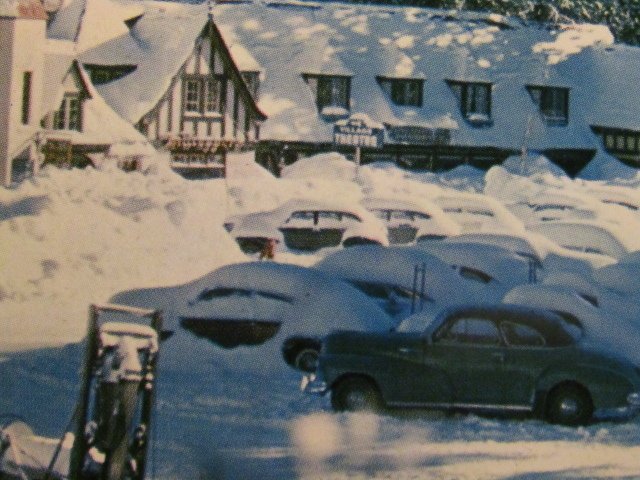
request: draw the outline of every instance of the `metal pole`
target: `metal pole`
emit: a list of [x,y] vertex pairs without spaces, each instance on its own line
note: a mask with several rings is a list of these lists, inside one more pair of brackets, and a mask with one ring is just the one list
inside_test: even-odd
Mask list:
[[[145,378],[142,379],[142,403],[141,422],[146,428],[146,439],[143,447],[143,454],[139,460],[138,469],[138,479],[144,479],[147,463],[148,447],[151,439],[152,421],[152,414],[155,398],[155,389],[157,373],[157,367],[160,350],[160,346],[158,343],[158,349],[154,356],[148,369],[145,373]],[[157,334],[158,342],[161,342],[161,337],[163,320],[161,312],[155,311],[151,318],[151,325]]]
[[418,264],[414,265],[414,271],[412,288],[411,303],[411,314],[415,313],[416,293],[417,288]]
[[356,181],[359,177],[359,171],[361,160],[361,148],[360,146],[356,146],[355,155],[355,173]]
[[422,311],[424,307],[425,288],[426,286],[426,263],[423,263],[421,267],[421,288],[420,307],[420,311]]
[[88,409],[88,405],[90,393],[90,384],[96,351],[96,346],[98,331],[97,325],[98,315],[98,311],[95,305],[90,306],[84,362],[81,387],[77,412],[74,442],[70,456],[69,475],[69,480],[80,480],[82,469],[87,447],[85,435],[85,431]]

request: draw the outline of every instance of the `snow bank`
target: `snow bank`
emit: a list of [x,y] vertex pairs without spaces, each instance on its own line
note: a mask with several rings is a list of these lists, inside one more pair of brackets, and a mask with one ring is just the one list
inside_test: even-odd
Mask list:
[[342,155],[336,152],[328,152],[301,159],[283,169],[281,174],[282,178],[328,178],[337,180],[352,181],[355,177],[355,164],[349,161]]
[[38,177],[13,190],[0,189],[0,242],[3,246],[0,256],[0,323],[4,326],[0,349],[14,348],[34,343],[50,345],[80,339],[84,335],[88,303],[105,301],[113,293],[126,288],[181,283],[226,263],[245,258],[223,228],[225,191],[223,181],[189,182],[169,171],[161,169],[154,175],[128,174],[116,169],[104,171],[86,170],[62,170],[48,168]]
[[625,165],[616,158],[600,150],[598,151],[592,160],[578,173],[577,177],[582,179],[595,181],[602,180],[614,181],[623,179],[628,180],[638,179],[638,169]]

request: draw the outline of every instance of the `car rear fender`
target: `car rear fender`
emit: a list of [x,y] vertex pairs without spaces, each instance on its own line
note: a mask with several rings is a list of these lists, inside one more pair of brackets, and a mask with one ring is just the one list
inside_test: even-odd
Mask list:
[[578,364],[567,368],[550,368],[539,378],[536,387],[536,408],[543,404],[547,395],[557,384],[572,383],[582,386],[590,395],[595,408],[615,408],[626,405],[626,396],[637,388],[632,380],[628,378],[625,374],[613,369],[599,366]]

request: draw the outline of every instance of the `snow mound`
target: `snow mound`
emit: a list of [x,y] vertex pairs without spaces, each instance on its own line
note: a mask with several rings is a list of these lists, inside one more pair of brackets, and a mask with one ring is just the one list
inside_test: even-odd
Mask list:
[[326,178],[350,181],[354,179],[355,175],[355,164],[349,161],[342,155],[336,152],[328,152],[301,159],[283,169],[281,173],[282,178]]
[[24,183],[14,190],[0,190],[0,245],[0,324],[4,325],[0,349],[15,348],[29,344],[53,344],[78,340],[84,335],[88,304],[102,302],[117,291],[135,286],[168,285],[186,281],[226,263],[245,258],[223,228],[224,210],[211,199],[224,198],[223,181],[189,182],[168,170],[159,169],[156,174],[126,173],[114,168],[106,171],[87,170],[60,170],[47,167],[38,178]]
[[566,173],[558,166],[552,162],[544,155],[529,153],[524,158],[520,155],[513,155],[509,157],[502,163],[502,167],[511,174],[530,177],[535,176],[551,175],[557,177],[566,177]]
[[577,177],[582,179],[591,181],[602,180],[614,181],[619,180],[638,180],[638,169],[625,165],[616,158],[598,149],[598,151],[592,160],[578,173]]

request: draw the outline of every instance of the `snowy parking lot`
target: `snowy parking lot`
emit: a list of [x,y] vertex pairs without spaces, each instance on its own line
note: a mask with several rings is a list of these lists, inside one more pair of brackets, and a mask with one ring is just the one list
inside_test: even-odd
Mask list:
[[[550,303],[584,319],[586,333],[610,349],[618,349],[638,364],[640,298],[637,291],[638,255],[632,252],[617,260],[594,251],[593,237],[583,236],[583,250],[539,240],[526,229],[530,216],[520,218],[509,207],[546,191],[571,193],[573,202],[587,191],[611,192],[608,198],[633,198],[640,187],[640,178],[618,165],[605,169],[608,159],[597,158],[580,179],[566,178],[540,158],[530,158],[530,171],[517,171],[518,159],[485,173],[466,167],[441,175],[428,172],[407,172],[386,164],[363,166],[356,179],[353,165],[337,154],[301,160],[278,180],[256,166],[248,154],[231,158],[227,180],[187,181],[160,167],[146,175],[117,171],[45,170],[39,178],[0,192],[0,259],[0,325],[0,414],[20,415],[40,436],[61,436],[75,406],[88,306],[141,289],[176,288],[225,265],[251,260],[223,227],[226,217],[274,209],[295,197],[321,200],[335,196],[357,203],[364,198],[434,197],[454,190],[489,198],[488,204],[501,204],[499,219],[510,228],[498,230],[483,210],[475,233],[525,236],[541,257],[535,285],[528,284],[529,257],[504,240],[502,257],[459,265],[443,254],[432,264],[453,266],[457,285],[476,296],[489,291],[493,301]],[[532,418],[506,418],[419,411],[380,415],[331,413],[328,399],[306,396],[299,389],[301,375],[283,363],[278,342],[226,349],[181,328],[170,307],[182,298],[157,296],[167,312],[167,327],[176,332],[161,348],[155,432],[151,449],[151,470],[155,478],[270,479],[292,478],[495,479],[574,479],[637,478],[640,467],[640,420],[601,422],[578,428],[552,426]],[[275,262],[309,266],[324,261],[326,275],[337,247],[307,253],[289,250],[281,242],[276,249]],[[622,245],[631,245],[634,234],[625,206],[601,203],[589,219],[604,224],[622,217],[628,227],[615,229]],[[446,285],[440,285],[428,308],[445,303]],[[523,270],[507,278],[503,276],[521,260]],[[413,271],[393,281],[410,285]],[[618,172],[617,179],[603,176],[605,171]],[[364,268],[353,275],[374,275]]]

